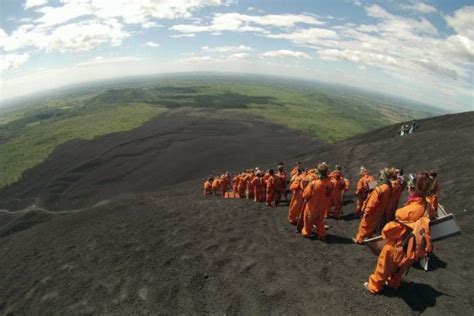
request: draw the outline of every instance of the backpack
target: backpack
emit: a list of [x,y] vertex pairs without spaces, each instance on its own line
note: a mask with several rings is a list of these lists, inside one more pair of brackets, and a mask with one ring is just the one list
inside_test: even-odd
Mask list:
[[402,246],[406,254],[407,259],[410,259],[416,261],[427,257],[432,250],[432,244],[430,230],[430,221],[428,217],[423,216],[414,223],[412,231],[405,237],[403,241]]

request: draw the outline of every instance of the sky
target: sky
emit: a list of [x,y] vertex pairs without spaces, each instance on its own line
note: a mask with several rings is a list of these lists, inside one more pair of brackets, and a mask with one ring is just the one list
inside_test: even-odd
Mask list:
[[474,110],[474,0],[408,0],[404,1],[328,0],[259,1],[229,0],[0,0],[0,101],[24,95],[78,83],[131,76],[182,72],[213,71],[264,74],[293,77],[340,84],[384,93],[426,103],[451,111]]

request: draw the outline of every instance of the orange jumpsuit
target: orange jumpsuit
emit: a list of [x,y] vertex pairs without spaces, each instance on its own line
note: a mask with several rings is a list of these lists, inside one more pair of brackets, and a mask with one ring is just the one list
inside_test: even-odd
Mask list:
[[362,244],[365,238],[370,238],[377,227],[383,216],[386,210],[389,205],[392,188],[391,190],[391,184],[385,183],[375,188],[369,195],[365,209],[364,215],[361,220],[358,232],[356,236],[356,242]]
[[254,199],[254,186],[253,181],[256,177],[255,173],[251,172],[253,173],[248,174],[246,181],[247,181],[248,189],[248,198],[250,199]]
[[273,175],[269,175],[265,182],[266,188],[266,205],[275,207],[277,204],[278,199],[279,201],[279,194],[280,194],[277,190],[277,186],[279,185],[277,179],[277,177]]
[[283,197],[284,195],[285,199],[286,201],[286,192],[287,188],[286,184],[287,180],[287,174],[284,170],[283,172],[279,172],[275,175],[279,178],[279,187],[278,191],[280,192],[280,201]]
[[397,210],[400,198],[403,191],[405,187],[404,183],[399,179],[398,179],[394,181],[391,181],[392,189],[392,194],[390,200],[389,207],[387,208],[386,215],[386,221],[388,222],[394,220],[395,216],[395,211]]
[[327,209],[326,217],[328,216],[331,210],[332,206],[334,206],[334,210],[333,215],[335,218],[339,219],[341,215],[342,201],[342,192],[344,191],[345,185],[343,178],[339,177],[341,176],[335,173],[335,177],[331,179],[331,181],[333,185],[333,190],[331,200],[331,204],[328,210]]
[[222,184],[222,179],[218,178],[216,178],[212,183],[212,190],[215,195],[217,195],[221,192]]
[[248,179],[247,174],[242,174],[239,176],[240,178],[239,184],[237,190],[238,188],[239,195],[241,198],[245,198],[246,196],[247,187],[248,183]]
[[361,177],[357,183],[356,190],[357,199],[356,208],[356,214],[360,216],[362,216],[362,207],[366,198],[367,198],[368,192],[368,183],[375,180],[374,179],[374,178],[366,173],[365,174],[361,176]]
[[[368,290],[372,293],[379,293],[387,282],[388,286],[396,289],[400,287],[403,275],[412,264],[415,259],[408,259],[402,246],[403,240],[410,231],[410,229],[398,222],[393,221],[386,224],[382,232],[382,236],[387,242],[379,255],[374,273],[370,275],[368,283]],[[422,201],[422,197],[411,201],[405,206],[396,211],[396,217],[398,221],[409,222],[415,222],[420,218],[425,215],[425,209],[426,203]]]
[[237,176],[234,176],[233,181],[232,179],[233,184],[232,188],[233,192],[237,194],[238,192],[238,190],[240,179],[239,175],[235,175]]
[[308,237],[310,236],[313,225],[315,225],[318,236],[320,239],[324,239],[326,235],[326,231],[324,225],[325,216],[324,211],[329,207],[331,200],[333,185],[329,178],[324,178],[320,179],[314,180],[308,185],[307,185],[303,192],[303,197],[306,201],[304,212],[304,221],[303,228],[301,232],[304,237]]
[[296,175],[290,185],[290,189],[292,192],[292,197],[289,205],[288,220],[291,224],[296,224],[300,213],[304,204],[304,199],[302,194],[306,183],[305,179],[305,175],[301,174],[302,175]]
[[221,187],[222,195],[224,196],[227,191],[229,183],[228,181],[228,177],[223,177],[221,180]]
[[212,190],[212,186],[211,182],[207,181],[205,181],[203,186],[204,192],[203,190],[203,195],[211,195],[213,193]]
[[254,201],[259,202],[264,202],[265,200],[265,180],[262,178],[264,177],[256,177],[251,181],[251,185],[254,189]]

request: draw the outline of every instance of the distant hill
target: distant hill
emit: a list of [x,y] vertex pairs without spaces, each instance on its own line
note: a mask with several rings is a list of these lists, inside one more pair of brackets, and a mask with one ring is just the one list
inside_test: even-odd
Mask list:
[[0,110],[0,175],[0,187],[18,180],[23,172],[43,161],[60,144],[77,139],[89,139],[109,133],[129,130],[141,126],[147,121],[171,109],[184,108],[209,108],[219,110],[226,109],[230,118],[237,113],[243,113],[261,116],[272,122],[297,130],[306,132],[326,142],[334,142],[351,136],[394,123],[431,116],[433,113],[406,105],[401,101],[397,103],[342,87],[326,86],[312,82],[255,76],[227,76],[209,75],[197,78],[189,75],[171,77],[149,78],[136,82],[121,81],[92,87],[87,86],[80,89],[48,98],[36,103],[31,100],[26,104]]

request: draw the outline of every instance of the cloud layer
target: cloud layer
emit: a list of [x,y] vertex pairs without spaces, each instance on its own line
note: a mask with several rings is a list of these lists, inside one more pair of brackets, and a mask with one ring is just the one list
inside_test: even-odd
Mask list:
[[473,104],[474,20],[474,6],[468,5],[457,7],[447,12],[425,1],[413,0],[394,2],[347,1],[348,12],[356,11],[362,18],[354,19],[350,16],[323,15],[298,9],[297,2],[278,13],[272,12],[272,6],[259,8],[257,3],[252,7],[240,8],[237,0],[63,0],[59,1],[27,0],[20,5],[23,15],[9,24],[5,18],[0,29],[0,44],[2,77],[10,79],[37,60],[69,58],[77,56],[77,62],[68,66],[91,67],[106,64],[154,62],[152,58],[143,58],[143,55],[160,54],[160,63],[179,65],[185,70],[197,65],[215,66],[222,70],[246,68],[277,73],[278,66],[291,67],[302,77],[307,78],[306,73],[325,73],[329,68],[341,76],[332,81],[341,81],[364,74],[366,83],[350,81],[342,82],[375,89],[389,88],[388,92],[430,102],[445,102],[453,106],[468,108]]

